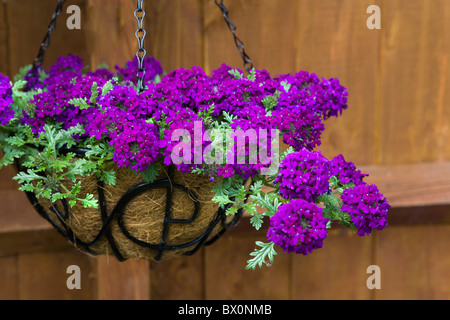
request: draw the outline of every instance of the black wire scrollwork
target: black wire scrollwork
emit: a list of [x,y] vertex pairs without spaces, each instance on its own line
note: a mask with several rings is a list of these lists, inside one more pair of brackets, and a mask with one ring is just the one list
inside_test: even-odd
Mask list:
[[[151,183],[141,183],[128,190],[108,214],[104,193],[103,182],[97,179],[97,186],[99,205],[99,212],[103,223],[101,229],[92,241],[86,242],[80,240],[66,223],[70,215],[70,208],[65,198],[60,200],[61,206],[53,204],[47,209],[42,206],[33,192],[26,192],[28,199],[38,213],[44,218],[71,243],[85,252],[96,255],[91,248],[105,236],[116,258],[120,261],[126,261],[116,243],[110,227],[112,221],[116,221],[122,233],[131,241],[140,246],[158,252],[151,258],[159,262],[166,251],[185,249],[194,246],[190,251],[183,251],[183,255],[193,255],[204,246],[209,246],[219,239],[228,229],[237,226],[243,214],[243,209],[238,210],[232,221],[228,222],[226,211],[230,206],[220,208],[204,232],[194,239],[185,243],[176,245],[167,245],[168,230],[171,224],[186,224],[194,222],[197,218],[200,210],[200,203],[196,194],[191,190],[173,181],[174,168],[170,166],[168,178],[157,180]],[[134,198],[150,189],[166,189],[167,195],[165,206],[165,215],[163,223],[163,232],[159,243],[149,243],[136,238],[129,231],[123,220],[124,211],[127,206]],[[176,219],[171,216],[172,210],[172,196],[175,189],[185,192],[194,203],[194,211],[188,219]],[[87,150],[79,149],[66,149],[65,152],[72,152],[83,155]],[[221,223],[221,230],[211,238],[211,232]],[[16,160],[16,168],[20,171],[24,170]],[[52,216],[57,216],[56,222]]]

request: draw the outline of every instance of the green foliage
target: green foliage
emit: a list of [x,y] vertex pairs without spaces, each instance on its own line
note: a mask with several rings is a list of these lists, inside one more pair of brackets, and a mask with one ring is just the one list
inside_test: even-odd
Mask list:
[[147,170],[141,173],[141,175],[143,178],[145,182],[150,183],[154,182],[158,176],[159,175],[160,167],[154,164],[150,164]]
[[[255,270],[256,266],[261,267],[263,263],[264,264],[269,265],[273,262],[274,256],[277,255],[277,254],[274,248],[274,244],[273,242],[265,243],[257,240],[256,245],[260,247],[259,249],[255,249],[254,252],[250,253],[250,257],[251,256],[255,257],[247,261],[247,263],[246,270],[250,269]],[[266,262],[267,257],[269,260],[269,262]]]
[[253,67],[250,71],[248,76],[247,77],[248,80],[255,81],[256,79],[256,71]]
[[230,75],[231,74],[235,79],[242,79],[244,77],[242,73],[238,70],[237,69],[233,69],[228,71]]

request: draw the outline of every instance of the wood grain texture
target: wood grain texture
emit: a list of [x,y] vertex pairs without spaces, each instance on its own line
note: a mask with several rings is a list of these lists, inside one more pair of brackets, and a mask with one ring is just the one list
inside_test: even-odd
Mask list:
[[375,291],[375,299],[404,300],[450,300],[450,254],[450,244],[449,239],[450,225],[435,226],[430,224],[424,226],[401,226],[389,227],[382,231],[377,233],[376,240],[376,255],[374,261],[381,269],[381,289]]
[[189,69],[193,66],[198,66],[203,67],[203,43],[202,39],[203,31],[203,9],[201,0],[174,0],[170,1],[158,0],[148,1],[146,9],[147,13],[146,19],[147,39],[146,43],[148,55],[152,56],[161,61],[163,69],[167,72],[172,71],[177,68],[185,68]]
[[9,257],[0,257],[0,282],[1,286],[0,293],[0,300],[17,300],[19,297],[18,284],[18,280],[19,276],[17,266],[17,256],[11,256]]
[[113,257],[103,256],[98,256],[95,261],[96,287],[97,285],[96,299],[101,300],[146,300],[150,298],[150,269],[148,261],[142,260],[128,260],[124,262],[120,262]]
[[[256,248],[255,241],[266,241],[264,230],[243,233],[236,230],[229,230],[226,234],[210,247],[205,248],[205,299],[212,300],[220,299],[223,300],[280,300],[292,298],[292,289],[291,285],[292,275],[291,259],[292,255],[285,254],[278,248],[273,265],[258,267],[254,270],[244,270],[247,264],[246,261],[252,258],[249,254]],[[244,223],[249,221],[245,219]]]
[[201,250],[192,256],[181,256],[165,261],[151,263],[151,299],[156,300],[200,300],[205,299],[205,294],[204,289],[205,285],[204,272],[204,250]]
[[433,162],[427,163],[384,166],[378,166],[360,167],[361,171],[370,175],[364,180],[368,183],[377,185],[379,189],[387,198],[392,207],[407,207],[431,205],[441,205],[450,203],[450,184],[449,180],[450,172],[450,162]]
[[344,111],[340,117],[328,119],[325,123],[325,130],[322,136],[322,144],[319,148],[325,156],[331,158],[341,153],[349,160],[354,162],[358,165],[371,164],[375,161],[376,153],[376,136],[379,130],[376,124],[377,96],[378,95],[377,84],[379,71],[380,32],[371,30],[366,27],[366,8],[374,2],[369,0],[357,1],[335,1],[331,0],[313,1],[300,1],[295,27],[298,50],[296,57],[295,70],[303,70],[315,73],[320,77],[331,78],[338,78],[341,84],[347,88],[349,94],[348,99],[348,109]]
[[25,193],[16,189],[0,189],[0,202],[2,205],[0,209],[0,232],[7,232],[31,230],[49,230],[52,226],[38,214],[28,200]]
[[449,159],[449,115],[448,106],[450,97],[447,90],[450,73],[449,58],[450,49],[448,35],[450,31],[450,14],[448,2],[444,0],[432,1],[417,1],[395,0],[397,1],[382,1],[382,7],[384,22],[381,57],[382,65],[381,82],[382,86],[381,97],[381,138],[380,159],[382,164],[407,164]]
[[[257,69],[266,69],[273,75],[284,73],[295,72],[295,56],[297,52],[295,37],[297,31],[294,27],[296,19],[296,9],[299,1],[285,0],[278,1],[264,0],[256,0],[244,1],[234,0],[224,2],[229,11],[229,17],[236,26],[236,34],[243,43],[246,51]],[[215,69],[219,68],[221,64],[225,63],[235,68],[243,69],[243,62],[235,45],[233,37],[226,24],[220,10],[214,1],[204,1],[204,22],[205,30],[204,37],[205,59],[205,67],[208,73]]]
[[3,75],[10,76],[9,65],[9,50],[8,52],[9,47],[8,42],[9,44],[8,31],[8,24],[6,12],[6,2],[2,2],[0,5],[0,62],[0,73]]
[[293,299],[308,300],[339,300],[343,299],[356,300],[365,300],[371,298],[371,292],[367,289],[366,284],[367,275],[366,274],[367,267],[373,263],[373,251],[372,239],[368,237],[361,238],[345,230],[343,231],[334,231],[329,233],[323,244],[323,248],[316,250],[308,256],[294,255],[293,279],[292,277],[294,292]]
[[88,0],[86,5],[84,26],[82,30],[86,45],[85,46],[88,53],[88,62],[92,70],[102,64],[108,64],[110,71],[115,71],[116,64],[123,68],[126,62],[135,58],[138,45],[135,36],[135,32],[137,29],[137,22],[133,15],[136,8],[136,3],[132,1],[116,0],[117,1],[103,0]]
[[[89,258],[86,256],[72,251],[70,252],[20,254],[18,257],[18,266],[17,268],[18,275],[19,300],[88,300],[93,298],[91,270]],[[81,277],[81,289],[68,290],[66,283],[71,274],[67,274],[67,268],[72,265],[76,265],[80,267]]]
[[[38,53],[40,45],[47,31],[51,18],[56,6],[56,2],[51,0],[41,0],[37,6],[35,0],[25,0],[23,1],[8,1],[6,4],[6,12],[8,24],[8,36],[10,72],[11,76],[15,75],[22,66],[32,64]],[[80,7],[82,16],[82,30],[69,30],[66,26],[66,19],[70,16],[66,14],[67,3],[58,19],[56,30],[52,32],[51,40],[51,44],[46,53],[44,67],[47,68],[56,61],[60,55],[75,54],[87,59],[88,55],[83,31],[84,24],[83,19],[85,11],[85,0],[75,0],[70,3]]]
[[8,232],[4,231],[0,232],[0,256],[7,256],[30,253],[63,251],[64,250],[76,252],[76,250],[60,233],[53,229],[38,230],[34,229],[32,230],[27,230]]

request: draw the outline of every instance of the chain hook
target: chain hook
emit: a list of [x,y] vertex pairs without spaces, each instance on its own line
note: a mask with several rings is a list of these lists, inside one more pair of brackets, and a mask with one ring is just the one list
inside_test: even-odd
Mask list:
[[138,28],[135,33],[135,36],[138,41],[138,50],[136,54],[136,58],[138,59],[138,65],[139,63],[137,78],[137,87],[140,94],[144,91],[144,81],[145,75],[144,60],[147,53],[144,47],[144,40],[146,36],[146,31],[143,27],[143,21],[146,14],[143,8],[143,0],[137,0],[137,8],[134,13],[134,15],[138,23]]
[[237,28],[235,24],[233,23],[229,17],[229,11],[226,7],[223,2],[223,0],[215,0],[216,5],[219,7],[223,15],[224,19],[227,24],[227,25],[233,36],[235,44],[243,60],[243,64],[245,69],[249,74],[252,68],[253,70],[253,64],[250,58],[246,52],[245,51],[244,45],[243,41],[238,38],[236,34],[236,30]]

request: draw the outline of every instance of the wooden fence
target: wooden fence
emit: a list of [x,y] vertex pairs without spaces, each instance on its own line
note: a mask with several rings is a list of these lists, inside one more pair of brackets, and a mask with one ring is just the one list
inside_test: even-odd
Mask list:
[[[297,256],[279,253],[274,264],[255,271],[245,271],[244,267],[256,240],[264,240],[265,230],[256,232],[250,228],[248,218],[244,218],[238,227],[224,235],[218,242],[191,257],[183,257],[161,263],[137,261],[117,262],[111,257],[92,258],[79,253],[71,247],[39,217],[11,179],[13,172],[9,168],[0,172],[0,299],[450,299],[450,104],[450,36],[450,2],[445,0],[224,0],[240,36],[256,68],[267,69],[272,75],[306,70],[324,77],[337,77],[349,90],[349,107],[340,118],[328,120],[320,148],[328,158],[341,153],[370,175],[369,181],[377,183],[393,205],[388,228],[363,239],[343,230],[331,233],[320,250],[309,256]],[[220,12],[213,0],[145,0],[148,53],[161,61],[166,71],[181,67],[202,66],[208,73],[224,63],[242,68],[242,62]],[[46,57],[46,67],[55,61],[58,56],[70,53],[82,56],[87,64],[96,66],[102,63],[122,65],[134,56],[138,46],[134,34],[137,24],[133,16],[136,0],[75,0],[70,2],[81,7],[81,30],[69,30],[64,23],[70,15],[63,11]],[[0,3],[0,73],[12,76],[23,66],[33,61],[56,4],[54,0],[8,0]],[[79,265],[82,272],[82,290],[67,290],[68,265]],[[381,271],[381,289],[368,290],[366,268],[377,264]],[[367,8],[374,4],[381,8],[381,29],[367,29]]]

